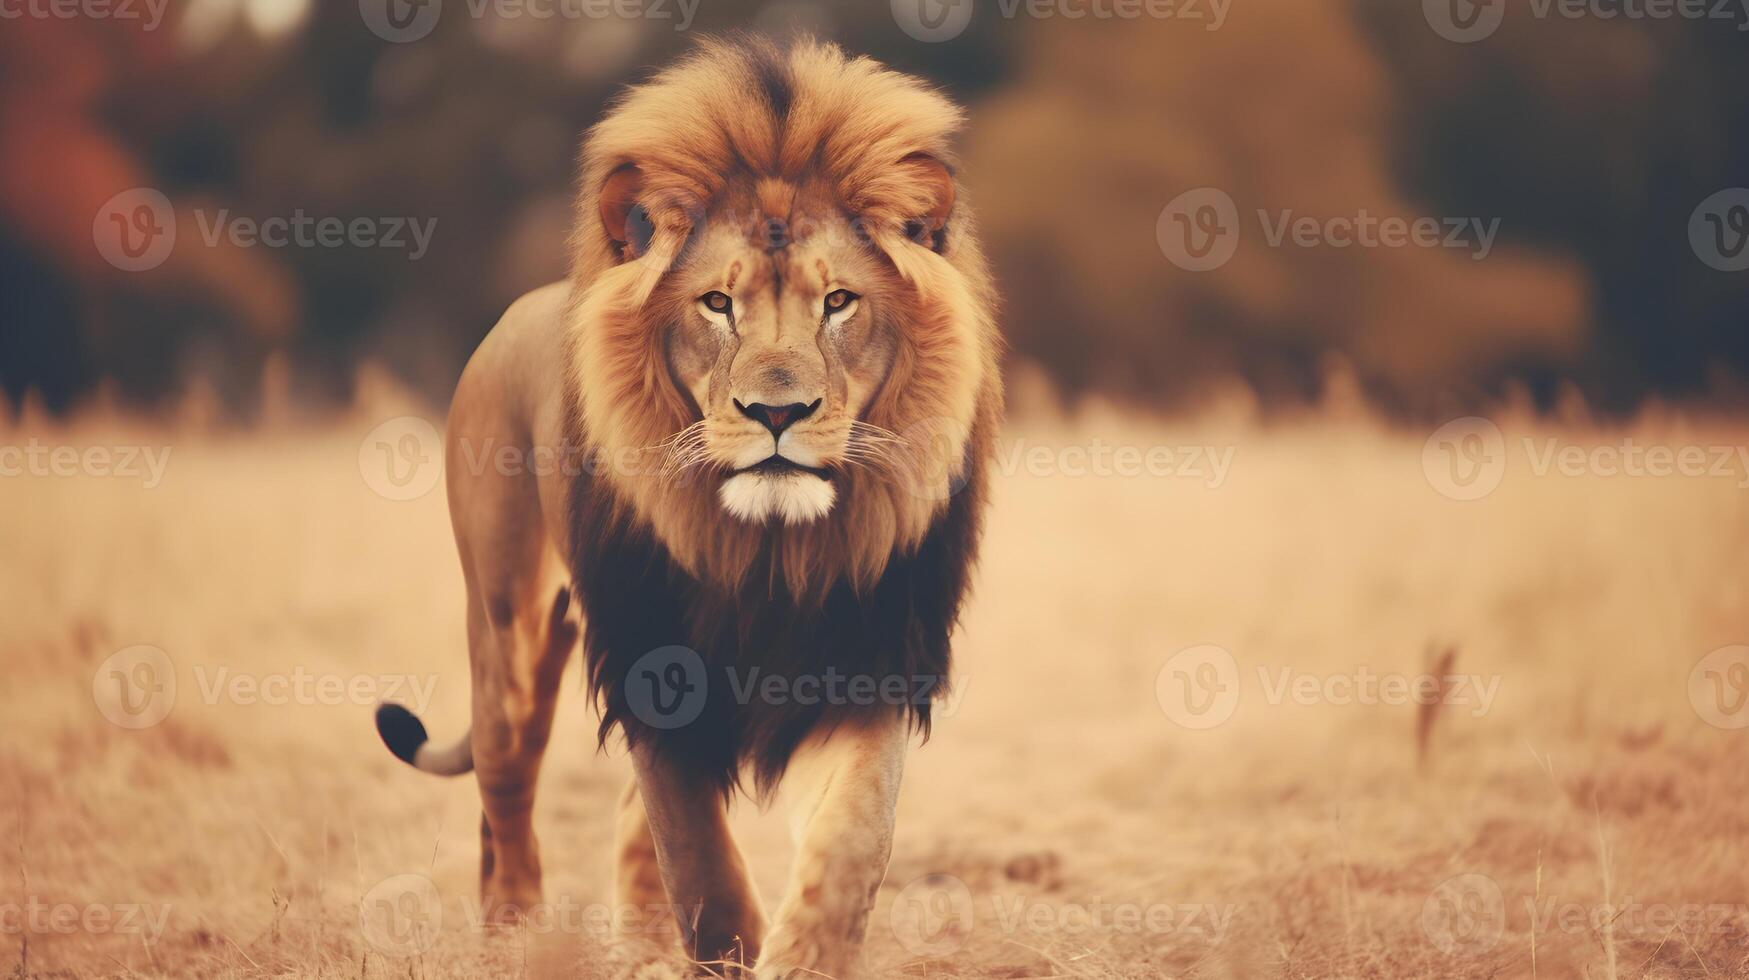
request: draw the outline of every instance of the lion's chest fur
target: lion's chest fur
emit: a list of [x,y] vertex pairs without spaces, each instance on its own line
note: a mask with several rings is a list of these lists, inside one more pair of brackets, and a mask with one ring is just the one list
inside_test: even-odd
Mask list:
[[590,689],[602,706],[601,738],[619,726],[631,742],[649,742],[728,789],[748,766],[761,793],[775,785],[796,746],[815,728],[860,711],[901,711],[927,730],[931,700],[946,690],[950,657],[949,637],[967,586],[977,541],[982,479],[955,495],[916,548],[894,553],[873,585],[857,591],[842,579],[830,585],[821,599],[799,600],[790,595],[768,547],[756,558],[739,588],[726,589],[689,574],[653,533],[616,501],[607,480],[584,475],[572,487],[571,571],[585,619],[584,643]]

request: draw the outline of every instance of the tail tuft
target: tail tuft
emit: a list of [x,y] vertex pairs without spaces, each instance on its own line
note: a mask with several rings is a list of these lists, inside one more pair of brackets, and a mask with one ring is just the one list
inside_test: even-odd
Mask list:
[[418,717],[400,705],[392,703],[385,703],[379,706],[376,715],[376,727],[384,743],[395,756],[410,765],[416,765],[416,756],[419,749],[429,738],[426,728]]

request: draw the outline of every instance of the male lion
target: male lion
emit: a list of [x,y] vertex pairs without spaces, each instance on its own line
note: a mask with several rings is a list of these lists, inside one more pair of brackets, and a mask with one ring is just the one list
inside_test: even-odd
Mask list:
[[[961,112],[925,84],[822,43],[713,42],[624,96],[585,138],[570,279],[520,298],[480,346],[459,381],[447,428],[447,490],[467,588],[473,696],[471,732],[453,747],[428,746],[422,724],[399,706],[383,706],[377,724],[391,751],[422,770],[450,774],[476,770],[483,801],[481,897],[506,918],[541,901],[541,868],[530,814],[560,677],[582,625],[588,684],[602,712],[600,738],[622,731],[637,775],[620,802],[615,894],[622,906],[677,908],[686,953],[701,961],[758,962],[758,976],[843,975],[859,950],[889,855],[899,778],[911,732],[927,730],[979,536],[988,457],[1002,406],[992,284],[948,162]],[[761,802],[789,772],[798,851],[791,883],[771,931],[726,823],[725,806],[746,772]]]

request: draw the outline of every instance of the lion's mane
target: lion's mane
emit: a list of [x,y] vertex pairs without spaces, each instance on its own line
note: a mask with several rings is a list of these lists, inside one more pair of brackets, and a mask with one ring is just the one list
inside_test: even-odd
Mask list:
[[[728,787],[742,761],[751,760],[763,789],[780,775],[796,743],[817,725],[856,705],[740,703],[721,671],[800,678],[838,674],[898,678],[930,690],[903,709],[927,729],[931,698],[945,689],[950,634],[967,586],[987,491],[987,467],[1002,402],[994,290],[962,195],[944,232],[920,242],[908,226],[929,208],[931,188],[901,163],[919,153],[949,163],[961,112],[922,82],[822,43],[802,40],[784,49],[759,40],[705,41],[694,54],[626,93],[585,138],[575,220],[570,321],[573,423],[598,463],[573,485],[571,567],[585,613],[590,682],[603,707],[602,737],[619,724],[629,739],[658,739]],[[664,363],[663,330],[647,304],[718,193],[736,180],[824,183],[914,291],[892,369],[865,418],[942,457],[939,472],[918,456],[918,470],[850,469],[839,483],[837,504],[823,519],[796,527],[741,524],[724,514],[707,479],[679,479],[640,458],[694,420]],[[678,729],[651,728],[627,709],[625,683],[637,657],[671,644],[694,649],[711,670],[710,701],[698,721]],[[628,163],[639,167],[651,231],[643,253],[627,261],[598,220],[599,193],[611,174]]]

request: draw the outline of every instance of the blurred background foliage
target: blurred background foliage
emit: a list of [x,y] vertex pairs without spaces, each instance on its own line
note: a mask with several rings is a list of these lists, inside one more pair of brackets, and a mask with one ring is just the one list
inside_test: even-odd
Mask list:
[[[444,16],[426,39],[394,45],[368,31],[353,0],[173,0],[163,26],[149,32],[133,21],[23,17],[0,24],[0,384],[14,405],[30,395],[62,411],[104,386],[141,410],[165,406],[192,383],[211,387],[237,421],[248,422],[265,372],[280,372],[301,405],[346,401],[362,364],[379,365],[441,403],[473,346],[518,293],[562,276],[576,141],[617,89],[685,51],[696,32],[806,30],[933,80],[970,108],[964,172],[1006,295],[1005,325],[1016,361],[1036,365],[1070,397],[1091,392],[1174,410],[1243,381],[1266,408],[1315,402],[1338,375],[1389,409],[1412,415],[1520,391],[1547,407],[1571,386],[1597,407],[1626,412],[1650,396],[1741,405],[1749,351],[1749,273],[1721,273],[1697,261],[1686,228],[1698,202],[1749,177],[1749,21],[1508,16],[1496,36],[1467,46],[1443,40],[1407,0],[1233,0],[1224,22],[1003,17],[995,0],[981,0],[969,29],[946,43],[919,43],[900,30],[886,1],[704,0],[685,33],[671,20]],[[1245,215],[1263,209],[1323,218],[1357,214],[1499,218],[1499,240],[1484,261],[1452,249],[1267,248],[1251,230],[1231,262],[1211,273],[1184,272],[1164,257],[1154,227],[1167,201],[1204,185],[1224,189]],[[114,193],[141,185],[164,191],[189,229],[195,213],[437,219],[428,254],[380,248],[239,248],[186,233],[162,267],[134,274],[111,267],[93,246],[93,218]],[[1520,14],[1532,0],[1496,0]]]

